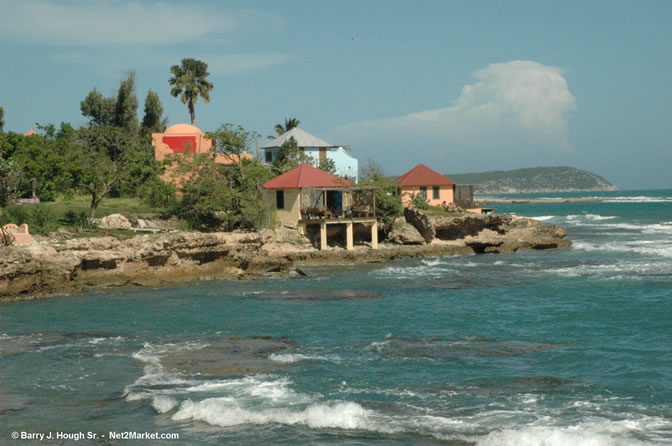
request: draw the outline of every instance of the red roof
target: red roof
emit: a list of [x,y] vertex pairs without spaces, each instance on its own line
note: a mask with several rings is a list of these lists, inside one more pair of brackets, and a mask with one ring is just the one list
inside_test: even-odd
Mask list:
[[272,189],[303,188],[310,187],[343,187],[351,185],[350,181],[342,179],[324,171],[309,165],[303,164],[287,172],[272,179],[263,185],[266,189]]
[[417,166],[395,180],[398,183],[402,186],[428,186],[451,185],[456,185],[454,181],[447,177],[422,164],[418,164]]

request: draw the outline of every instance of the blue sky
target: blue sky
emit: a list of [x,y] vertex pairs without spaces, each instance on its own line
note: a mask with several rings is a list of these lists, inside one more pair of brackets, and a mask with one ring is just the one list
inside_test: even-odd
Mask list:
[[150,88],[159,94],[170,124],[189,121],[188,109],[168,92],[169,67],[187,56],[208,62],[214,88],[210,104],[196,104],[196,125],[208,132],[229,121],[267,136],[286,116],[299,118],[303,129],[334,144],[348,144],[362,165],[370,158],[382,165],[388,175],[401,174],[421,161],[444,174],[553,165],[566,165],[595,171],[624,189],[672,187],[672,88],[672,2],[668,1],[367,1],[190,1],[0,1],[0,104],[5,110],[5,130],[23,132],[39,123],[69,122],[76,126],[85,125],[78,103],[95,87],[105,95],[114,95],[125,72],[135,70],[140,103]]

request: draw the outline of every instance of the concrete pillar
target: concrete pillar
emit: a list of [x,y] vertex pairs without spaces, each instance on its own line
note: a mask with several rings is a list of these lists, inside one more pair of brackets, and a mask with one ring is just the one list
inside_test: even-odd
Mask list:
[[378,249],[378,225],[377,221],[374,221],[371,227],[371,247],[374,249]]
[[327,248],[327,226],[325,222],[322,222],[320,226],[320,249],[323,250]]
[[354,248],[354,244],[353,223],[351,220],[350,222],[346,223],[346,242],[347,240],[346,248],[347,250],[351,250]]
[[306,233],[306,224],[304,223],[299,223],[297,226],[297,230],[300,235],[304,236]]

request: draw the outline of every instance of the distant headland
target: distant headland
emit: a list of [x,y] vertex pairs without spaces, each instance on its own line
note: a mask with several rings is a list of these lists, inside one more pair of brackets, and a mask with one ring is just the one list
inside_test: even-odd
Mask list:
[[606,179],[594,173],[571,167],[560,166],[554,167],[525,168],[506,171],[492,171],[476,173],[448,174],[447,176],[459,184],[475,184],[474,192],[479,194],[532,193],[573,192],[608,191],[619,190],[615,185]]

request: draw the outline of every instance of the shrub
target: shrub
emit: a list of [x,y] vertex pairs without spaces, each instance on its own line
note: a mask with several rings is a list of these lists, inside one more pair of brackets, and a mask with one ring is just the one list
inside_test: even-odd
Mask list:
[[398,185],[395,181],[389,179],[379,174],[374,174],[359,183],[363,186],[374,186],[378,188],[375,192],[375,200],[376,214],[381,220],[381,229],[385,234],[392,229],[392,225],[396,218],[403,215],[403,209],[400,197],[397,193]]
[[30,224],[29,215],[26,208],[22,205],[7,205],[3,210],[2,215],[0,218],[0,224],[2,225],[12,223],[19,225],[25,223]]
[[412,207],[413,207],[420,210],[425,210],[429,209],[430,206],[427,200],[423,195],[418,193],[419,194],[412,194],[411,197],[411,203]]
[[88,217],[84,211],[82,211],[78,214],[72,210],[68,210],[65,214],[64,219],[65,223],[69,226],[76,227],[80,229],[93,229],[97,227]]
[[175,205],[176,201],[176,186],[172,183],[166,182],[156,178],[154,178],[141,188],[141,192],[142,200],[147,204],[153,207],[169,208]]
[[32,217],[32,222],[37,226],[43,229],[47,229],[49,226],[53,226],[56,222],[56,217],[52,210],[48,207],[44,205],[38,205],[33,208]]

